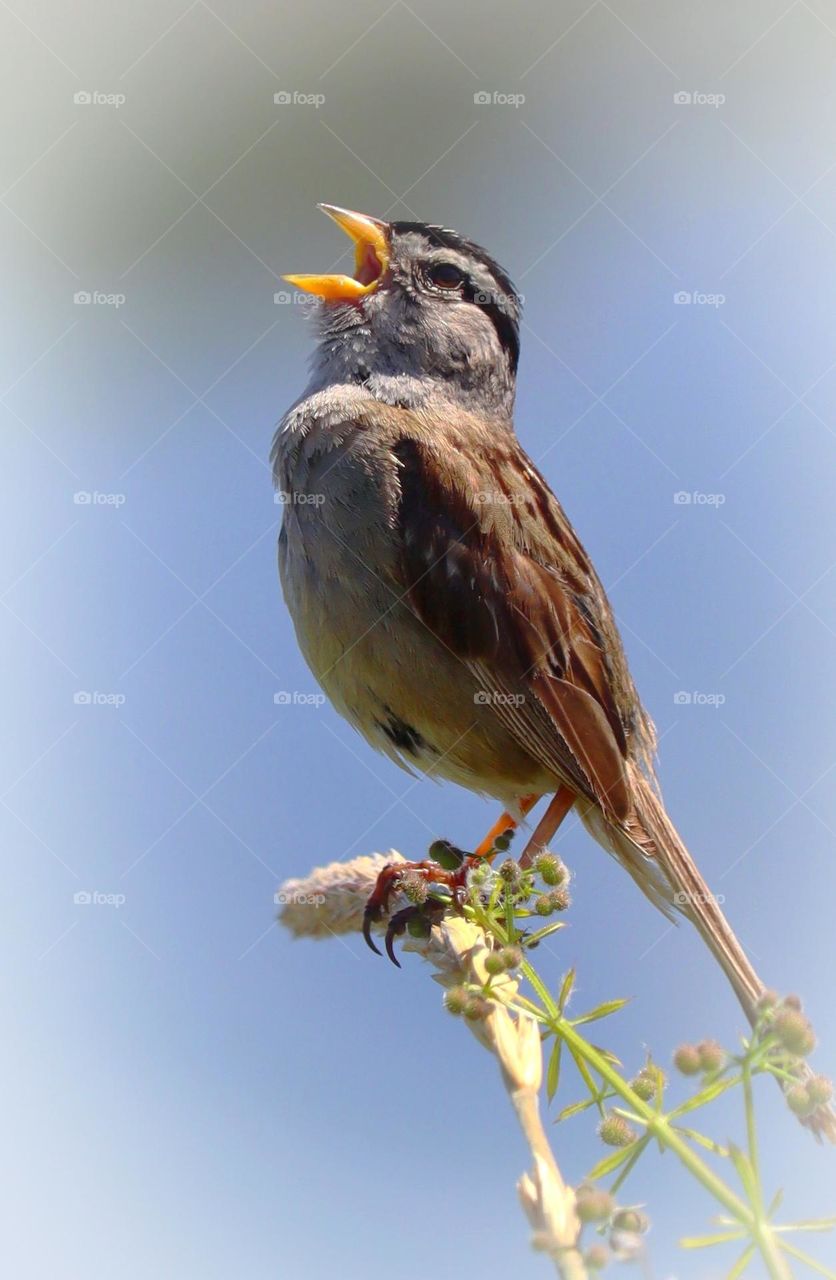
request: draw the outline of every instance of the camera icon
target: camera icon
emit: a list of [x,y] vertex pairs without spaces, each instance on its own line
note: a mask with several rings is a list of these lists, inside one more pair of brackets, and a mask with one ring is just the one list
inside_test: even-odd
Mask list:
[[292,99],[291,93],[287,91],[280,91],[273,94],[273,101],[275,105],[287,105],[291,103]]
[[75,705],[91,705],[92,701],[92,694],[88,691],[77,691],[73,696],[73,701]]
[[679,491],[674,494],[673,501],[675,505],[690,505],[692,502],[692,494],[686,491]]
[[90,905],[92,902],[92,895],[90,891],[82,890],[73,894],[73,901],[75,905]]
[[74,293],[73,298],[74,305],[88,305],[92,303],[92,294],[88,291],[82,290]]
[[692,103],[692,93],[685,91],[679,91],[673,95],[673,101],[675,105],[688,105]]
[[679,691],[674,694],[673,700],[675,705],[690,705],[692,702],[692,693],[685,691]]
[[478,91],[473,93],[473,101],[475,105],[486,105],[491,103],[491,93],[484,91]]
[[287,291],[278,291],[273,294],[273,301],[275,305],[288,305],[292,300],[292,295]]
[[674,294],[674,303],[677,305],[689,305],[692,301],[692,294],[688,291],[679,291]]
[[90,105],[92,102],[92,93],[89,91],[76,91],[73,95],[73,103],[76,105]]

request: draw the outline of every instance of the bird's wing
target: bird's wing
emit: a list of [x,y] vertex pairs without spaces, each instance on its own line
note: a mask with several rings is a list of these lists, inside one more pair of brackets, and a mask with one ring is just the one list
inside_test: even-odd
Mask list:
[[644,720],[604,592],[563,511],[510,432],[481,441],[484,425],[457,414],[455,427],[398,409],[393,411],[391,451],[396,461],[398,493],[395,517],[400,545],[401,588],[415,613],[448,649],[475,670],[499,717],[530,754],[600,806],[609,820],[624,823],[632,809],[627,761],[640,755]]

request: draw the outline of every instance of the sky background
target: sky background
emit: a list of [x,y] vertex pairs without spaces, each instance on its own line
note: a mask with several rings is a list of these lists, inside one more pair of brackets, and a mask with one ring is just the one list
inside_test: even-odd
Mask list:
[[[0,831],[5,857],[0,961],[4,1058],[2,1250],[17,1280],[383,1278],[543,1276],[513,1194],[527,1158],[491,1060],[449,1016],[416,956],[399,973],[357,941],[294,944],[274,925],[276,885],[324,861],[392,847],[419,857],[436,835],[472,845],[496,816],[485,801],[405,775],[370,750],[328,707],[273,695],[316,693],[280,599],[274,560],[278,518],[267,461],[274,424],[303,387],[310,344],[302,305],[282,300],[281,272],[329,270],[348,244],[314,206],[321,199],[378,215],[445,222],[484,244],[510,271],[526,299],[517,417],[519,436],[566,506],[610,590],[636,679],[661,733],[660,773],[670,810],[768,983],[803,993],[820,1036],[819,1069],[836,1068],[834,953],[836,558],[836,6],[819,0],[496,2],[161,3],[10,1],[0,6],[4,139],[0,161],[0,234],[7,301],[0,345],[3,692]],[[550,983],[578,965],[577,1008],[620,995],[634,998],[606,1032],[629,1068],[707,1034],[733,1045],[743,1021],[723,980],[689,929],[671,930],[573,821],[556,844],[576,875],[569,927],[540,954]],[[718,1277],[729,1258],[679,1254],[676,1238],[707,1229],[713,1207],[668,1158],[650,1155],[634,1174],[632,1196],[648,1205],[655,1276]],[[769,1187],[786,1186],[789,1215],[834,1212],[834,1153],[818,1149],[763,1086],[764,1156]],[[601,1153],[590,1123],[575,1118],[554,1134],[564,1171],[577,1180]],[[718,1137],[741,1133],[732,1108],[717,1111]],[[581,1095],[567,1072],[561,1104]]]

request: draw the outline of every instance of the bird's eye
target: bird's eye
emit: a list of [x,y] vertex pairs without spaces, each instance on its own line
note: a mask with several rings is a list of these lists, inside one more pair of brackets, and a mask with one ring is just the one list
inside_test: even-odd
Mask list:
[[428,278],[433,285],[441,289],[450,290],[459,288],[465,280],[464,273],[452,262],[439,262],[430,267],[428,271]]

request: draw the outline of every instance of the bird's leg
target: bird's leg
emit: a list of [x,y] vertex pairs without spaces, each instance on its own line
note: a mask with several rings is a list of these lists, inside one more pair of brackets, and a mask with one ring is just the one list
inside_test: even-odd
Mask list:
[[547,848],[549,842],[572,807],[577,797],[575,793],[565,786],[561,786],[554,795],[519,859],[520,864],[523,868],[528,867],[536,856]]
[[[516,828],[519,824],[519,820],[506,811],[499,818],[485,837],[476,848],[473,856],[477,858],[487,858],[491,856],[497,838]],[[540,795],[532,794],[521,798],[519,805],[522,816],[527,814],[539,799]]]
[[[369,947],[377,954],[381,954],[372,939],[371,928],[387,912],[391,894],[398,889],[405,877],[416,876],[431,884],[442,885],[451,891],[453,904],[460,905],[470,869],[479,863],[492,858],[497,853],[496,840],[516,829],[519,819],[505,811],[473,853],[468,853],[443,840],[435,841],[430,850],[435,856],[419,862],[401,862],[389,864],[382,869],[364,910],[363,935]],[[392,946],[394,938],[404,932],[410,922],[420,917],[430,918],[447,908],[448,903],[441,904],[429,897],[425,902],[405,908],[391,918],[385,937],[386,951],[397,965]],[[519,805],[522,816],[527,814],[540,797],[536,795],[528,795],[521,798]]]
[[[368,946],[377,954],[381,954],[375,944],[371,936],[371,926],[380,920],[383,914],[387,911],[390,897],[407,874],[419,875],[429,883],[442,884],[454,891],[458,886],[456,881],[459,871],[446,869],[436,860],[424,860],[419,862],[401,862],[388,864],[381,870],[374,888],[365,905],[362,932]],[[389,936],[387,932],[387,952],[389,949]]]

